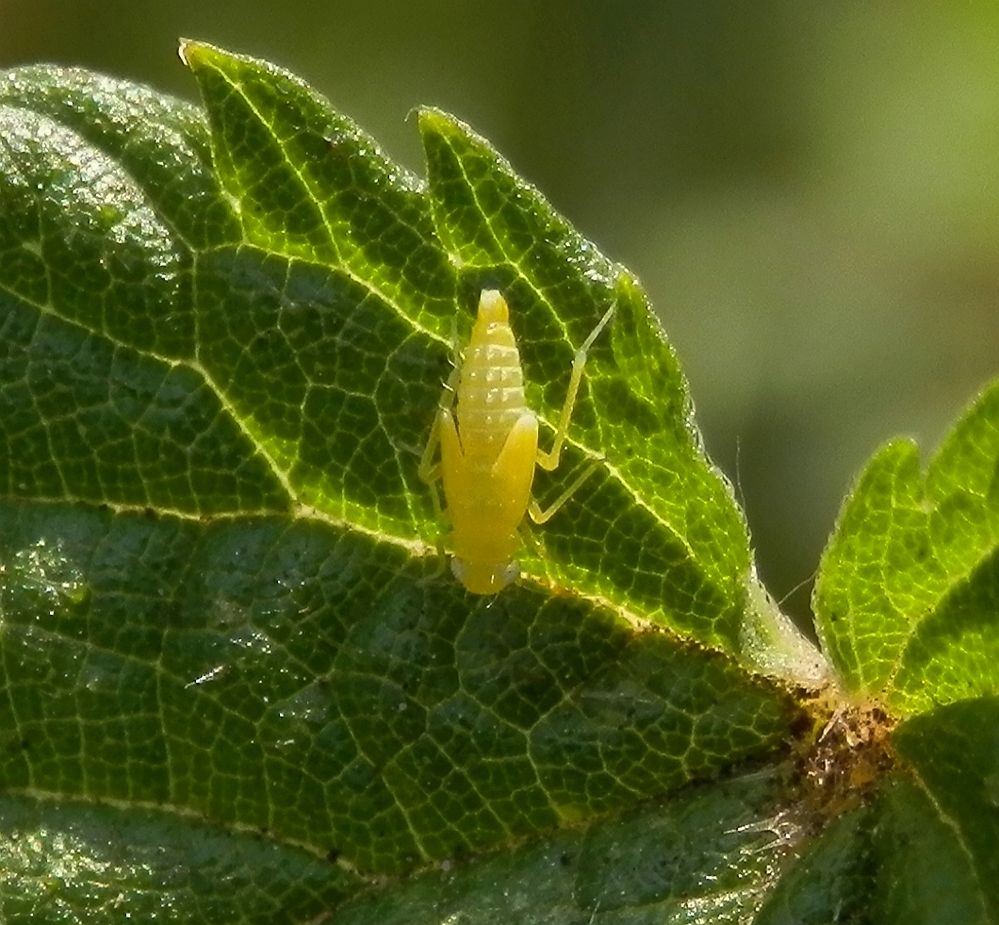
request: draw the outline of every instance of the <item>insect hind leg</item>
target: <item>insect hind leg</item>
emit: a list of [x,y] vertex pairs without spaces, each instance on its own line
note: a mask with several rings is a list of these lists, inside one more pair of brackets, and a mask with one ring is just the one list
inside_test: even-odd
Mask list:
[[564,506],[567,502],[597,470],[600,465],[600,460],[592,460],[583,470],[557,498],[546,508],[542,509],[536,500],[532,496],[528,506],[528,514],[533,522],[540,525],[545,523]]
[[573,359],[570,380],[552,447],[550,451],[538,450],[536,461],[538,466],[548,471],[558,468],[564,443],[566,439],[589,351],[596,339],[614,316],[616,309],[615,302],[605,313],[576,352]]

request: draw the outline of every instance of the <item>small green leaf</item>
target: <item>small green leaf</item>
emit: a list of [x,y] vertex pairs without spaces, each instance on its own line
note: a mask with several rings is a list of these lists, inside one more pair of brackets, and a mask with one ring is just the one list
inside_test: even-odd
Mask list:
[[889,444],[873,458],[849,497],[825,554],[815,594],[817,624],[822,642],[850,690],[885,700],[903,714],[919,713],[936,705],[993,693],[999,684],[999,516],[999,382],[986,389],[953,430],[923,476],[916,447],[906,440]]

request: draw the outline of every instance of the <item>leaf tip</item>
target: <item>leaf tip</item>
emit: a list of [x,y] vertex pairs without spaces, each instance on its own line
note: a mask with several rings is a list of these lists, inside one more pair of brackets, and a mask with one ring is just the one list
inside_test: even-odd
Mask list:
[[186,66],[190,68],[189,53],[194,43],[187,38],[181,37],[178,41],[177,53],[180,60]]
[[416,109],[418,127],[422,133],[429,133],[440,134],[450,126],[453,120],[447,113],[435,107],[424,106]]
[[178,56],[184,65],[193,71],[197,70],[200,65],[204,64],[206,60],[214,50],[211,45],[182,37],[178,41]]
[[615,280],[615,287],[616,293],[619,299],[629,301],[636,300],[640,300],[644,301],[647,297],[637,278],[628,271],[621,269]]
[[618,272],[614,281],[615,298],[619,307],[623,307],[631,317],[637,318],[641,317],[652,318],[655,314],[647,293],[636,276],[623,268],[617,267]]

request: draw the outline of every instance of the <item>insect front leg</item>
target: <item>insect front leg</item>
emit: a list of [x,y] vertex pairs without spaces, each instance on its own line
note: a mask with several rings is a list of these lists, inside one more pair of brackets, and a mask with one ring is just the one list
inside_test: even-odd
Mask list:
[[[538,466],[548,471],[554,470],[559,464],[564,443],[566,439],[589,350],[599,335],[612,318],[616,309],[616,304],[610,307],[597,324],[577,351],[573,359],[570,380],[552,447],[548,452],[538,449],[536,462]],[[548,514],[549,518],[564,502],[562,498]],[[585,478],[577,482],[582,484]]]
[[[442,430],[450,427],[451,431],[456,430],[451,409],[454,403],[455,391],[461,367],[455,365],[443,387],[432,426],[422,453],[418,470],[418,476],[430,489],[435,518],[439,523],[443,518],[444,510],[438,485],[442,478],[442,461],[435,458],[441,445]],[[446,556],[444,532],[439,531],[435,543],[441,566],[427,578],[429,580],[439,577],[446,568]]]
[[[419,469],[419,477],[430,487],[436,521],[441,522],[444,512],[439,489],[437,484],[442,478],[443,460],[434,461],[434,457],[442,443],[459,444],[454,418],[448,407],[442,407],[445,400],[442,396],[442,406],[439,406],[422,457]],[[435,545],[440,562],[438,568],[428,576],[427,580],[437,579],[446,569],[446,551],[444,530],[437,534]],[[454,391],[445,386],[445,396]]]
[[[449,412],[439,407],[420,461],[418,472],[420,478],[427,484],[430,489],[435,516],[435,520],[439,523],[442,519],[443,509],[437,482],[441,479],[441,465],[439,461],[435,462],[434,458],[440,443],[440,433],[442,417]],[[428,581],[435,580],[441,576],[446,568],[446,555],[443,531],[439,531],[435,542],[439,563],[433,572],[424,578]]]
[[436,414],[426,443],[423,450],[418,470],[419,478],[432,488],[436,500],[437,497],[436,484],[441,478],[441,467],[440,462],[434,460],[440,443],[440,433],[441,419],[446,410],[439,407]]

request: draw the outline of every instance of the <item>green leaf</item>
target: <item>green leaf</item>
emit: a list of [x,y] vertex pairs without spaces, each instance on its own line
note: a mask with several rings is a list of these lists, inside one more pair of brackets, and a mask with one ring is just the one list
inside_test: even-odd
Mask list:
[[[611,885],[579,907],[626,910],[667,888],[634,881],[626,900],[612,898],[627,860],[599,856],[611,833],[665,830],[689,841],[709,813],[731,814],[735,826],[771,811],[773,793],[731,797],[707,784],[725,770],[783,753],[802,716],[781,685],[752,675],[773,642],[790,676],[811,654],[764,599],[752,576],[746,529],[728,485],[702,454],[680,368],[636,283],[583,240],[483,141],[453,118],[429,109],[419,117],[429,165],[426,184],[391,164],[368,138],[300,81],[269,65],[189,42],[182,51],[203,92],[205,111],[81,71],[28,67],[0,77],[0,654],[4,670],[0,747],[0,911],[6,919],[111,921],[171,914],[184,922],[310,920],[361,890],[440,862],[481,884],[492,868],[535,870],[559,839],[597,853],[585,862]],[[601,468],[523,556],[524,579],[494,599],[473,598],[438,568],[439,521],[417,468],[448,368],[453,326],[463,330],[481,287],[500,286],[512,305],[531,398],[548,431],[561,406],[574,350],[612,302],[617,316],[592,351],[563,471],[538,482],[542,498],[557,492],[588,457]],[[719,872],[735,857],[730,914],[757,902],[771,868],[719,831],[709,852]],[[705,781],[700,806],[636,811],[636,806]],[[677,858],[691,884],[701,875],[697,859]]]
[[815,596],[816,623],[823,643],[849,691],[883,699],[902,714],[919,713],[940,704],[991,694],[999,685],[999,512],[999,385],[987,388],[949,435],[923,475],[915,445],[908,441],[891,442],[874,457],[851,493],[823,559]]

